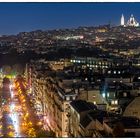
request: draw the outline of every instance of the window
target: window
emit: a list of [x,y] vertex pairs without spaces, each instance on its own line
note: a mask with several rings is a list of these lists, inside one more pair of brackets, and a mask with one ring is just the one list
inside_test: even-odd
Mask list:
[[107,97],[109,97],[109,93],[107,93]]
[[95,104],[93,105],[96,105],[96,101],[92,102]]
[[75,96],[71,98],[73,98],[73,100],[75,100]]
[[108,74],[112,73],[110,72],[112,71],[108,71]]
[[105,98],[105,93],[102,93],[103,98]]
[[123,97],[127,97],[127,93],[125,91],[123,94]]
[[66,100],[69,101],[70,99],[69,95],[68,97],[67,95]]
[[113,105],[115,104],[113,99],[111,102],[112,106]]
[[113,105],[118,105],[118,100],[112,100],[111,103]]
[[93,97],[94,98],[96,98],[95,94]]
[[[78,94],[78,90],[76,88],[75,93]],[[75,98],[74,96],[73,98]]]
[[89,79],[85,78],[86,81]]
[[115,100],[114,104],[115,102],[115,105],[118,105],[118,100]]

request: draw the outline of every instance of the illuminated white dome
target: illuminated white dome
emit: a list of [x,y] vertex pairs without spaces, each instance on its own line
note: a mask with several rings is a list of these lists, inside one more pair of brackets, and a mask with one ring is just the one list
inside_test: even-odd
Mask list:
[[132,13],[131,16],[127,23],[127,26],[138,27],[139,25],[139,24],[135,19]]

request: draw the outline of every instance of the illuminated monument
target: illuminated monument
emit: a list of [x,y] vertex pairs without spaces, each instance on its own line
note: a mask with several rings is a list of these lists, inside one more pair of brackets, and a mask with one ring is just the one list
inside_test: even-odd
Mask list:
[[132,14],[129,20],[128,19],[127,26],[129,26],[138,27],[139,25],[139,24],[135,19],[133,15]]
[[124,17],[122,13],[121,20],[121,26],[128,27],[129,26],[134,27],[138,27],[139,25],[139,24],[135,19],[132,13],[129,19],[125,25],[125,22]]
[[125,25],[124,16],[122,13],[121,22],[121,26],[124,26]]

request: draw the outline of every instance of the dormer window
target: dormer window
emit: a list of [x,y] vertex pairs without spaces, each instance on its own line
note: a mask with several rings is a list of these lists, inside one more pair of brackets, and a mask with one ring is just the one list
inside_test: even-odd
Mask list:
[[112,73],[110,72],[112,71],[108,71],[108,74]]
[[116,71],[114,71],[114,74],[116,74]]
[[123,97],[127,97],[127,93],[125,91],[123,94]]
[[68,97],[67,95],[66,100],[69,101],[70,99],[69,95]]

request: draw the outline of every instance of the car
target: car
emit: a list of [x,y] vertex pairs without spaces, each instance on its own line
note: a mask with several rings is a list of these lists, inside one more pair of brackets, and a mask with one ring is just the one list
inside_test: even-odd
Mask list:
[[20,100],[18,98],[14,98],[13,100],[14,102],[18,102]]
[[19,112],[19,116],[23,116],[23,113],[21,112]]

